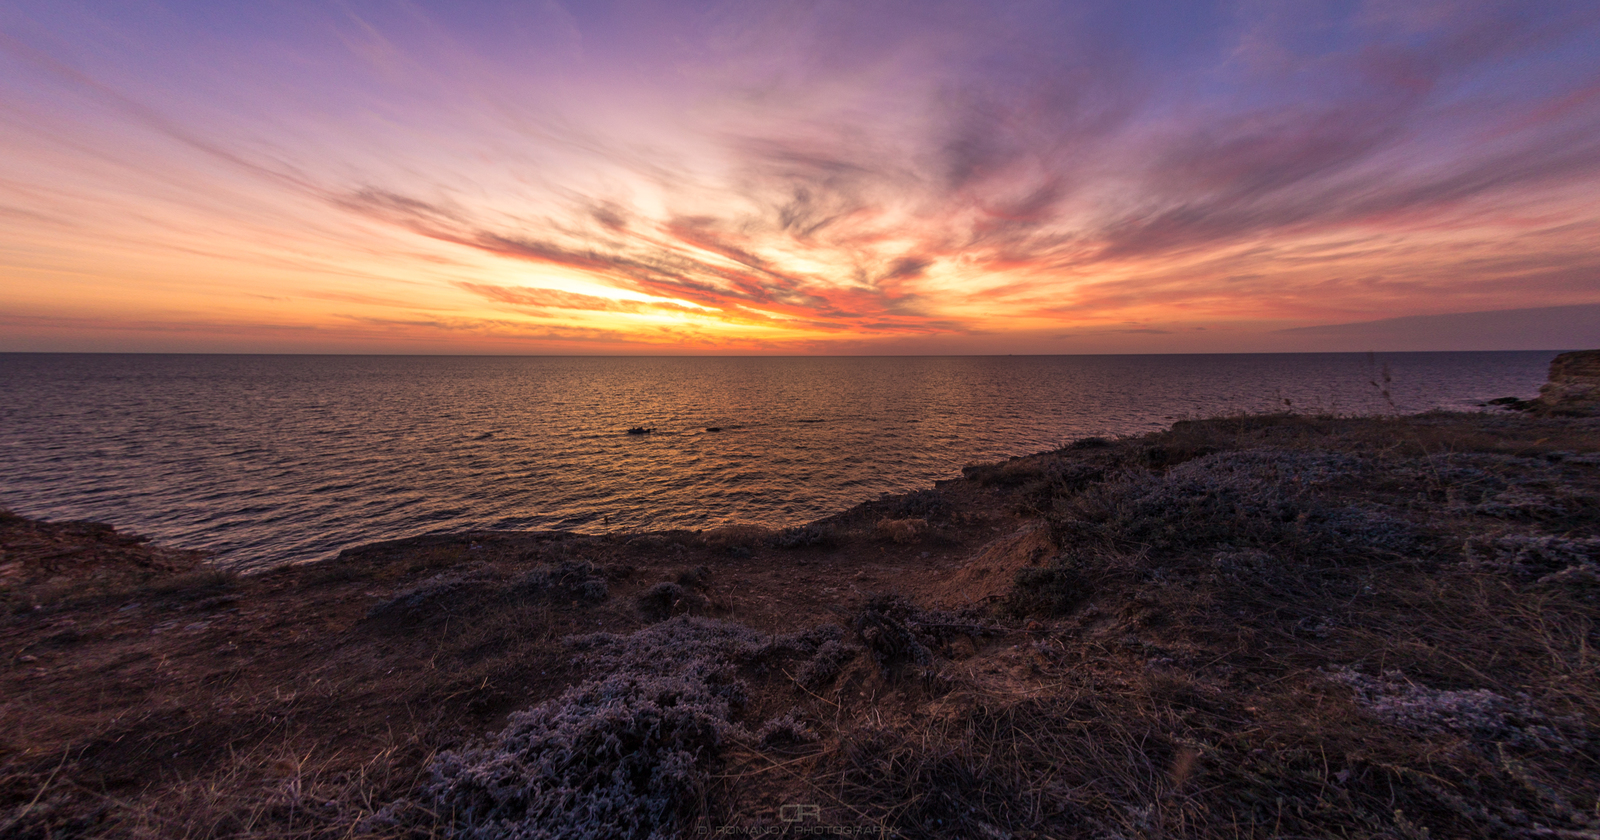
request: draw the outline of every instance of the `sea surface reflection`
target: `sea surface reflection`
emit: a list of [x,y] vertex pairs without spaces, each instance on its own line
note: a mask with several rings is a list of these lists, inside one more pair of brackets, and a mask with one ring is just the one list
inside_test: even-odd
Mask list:
[[[990,357],[754,358],[197,356],[0,354],[0,504],[24,515],[106,521],[178,545],[209,549],[223,562],[247,569],[325,557],[349,545],[434,531],[472,528],[606,530],[701,528],[736,521],[778,526],[801,523],[883,493],[915,489],[958,474],[963,464],[1049,449],[1083,436],[1135,434],[1187,417],[1281,409],[1342,414],[1472,407],[1491,397],[1535,394],[1553,352],[1493,353]],[[626,435],[633,426],[655,428],[652,434]]]

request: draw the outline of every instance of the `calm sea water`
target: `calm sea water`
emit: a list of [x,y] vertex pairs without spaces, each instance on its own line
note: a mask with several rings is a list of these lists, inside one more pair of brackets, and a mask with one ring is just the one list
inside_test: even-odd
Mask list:
[[[177,545],[210,550],[223,563],[250,570],[329,556],[350,545],[429,532],[471,528],[605,530],[700,528],[739,521],[781,526],[806,522],[882,493],[922,488],[972,462],[1044,450],[1084,436],[1138,434],[1186,417],[1264,410],[1359,413],[1474,407],[1490,397],[1535,395],[1554,352],[1151,356],[783,358],[368,357],[0,354],[0,505],[27,516],[105,521]],[[1385,366],[1391,378],[1389,399],[1379,393]],[[632,426],[655,427],[654,434],[629,436]]]

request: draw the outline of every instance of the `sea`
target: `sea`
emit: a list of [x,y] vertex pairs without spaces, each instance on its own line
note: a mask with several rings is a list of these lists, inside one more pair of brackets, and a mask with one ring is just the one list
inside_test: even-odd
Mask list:
[[1052,449],[1083,437],[1138,435],[1186,419],[1242,413],[1383,414],[1443,409],[1478,411],[1491,398],[1534,396],[1556,351],[1335,354],[886,357],[545,357],[0,354],[0,506],[31,518],[102,521],[170,545],[207,550],[218,563],[246,572],[329,557],[352,545],[465,528],[592,532],[708,528],[737,522],[787,528],[883,495],[925,488],[971,464]]

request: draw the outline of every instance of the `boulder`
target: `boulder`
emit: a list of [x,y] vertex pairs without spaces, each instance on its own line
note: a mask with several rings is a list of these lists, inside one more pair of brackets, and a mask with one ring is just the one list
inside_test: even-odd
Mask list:
[[1560,354],[1551,361],[1547,384],[1542,386],[1537,400],[1543,413],[1584,416],[1600,415],[1600,348]]

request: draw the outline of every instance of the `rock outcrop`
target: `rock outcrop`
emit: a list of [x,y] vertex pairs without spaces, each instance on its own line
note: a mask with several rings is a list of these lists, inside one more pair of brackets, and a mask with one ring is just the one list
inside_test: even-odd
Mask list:
[[1545,413],[1575,416],[1587,416],[1600,414],[1600,349],[1569,352],[1558,355],[1551,363],[1547,383],[1541,387],[1537,402],[1540,410]]

